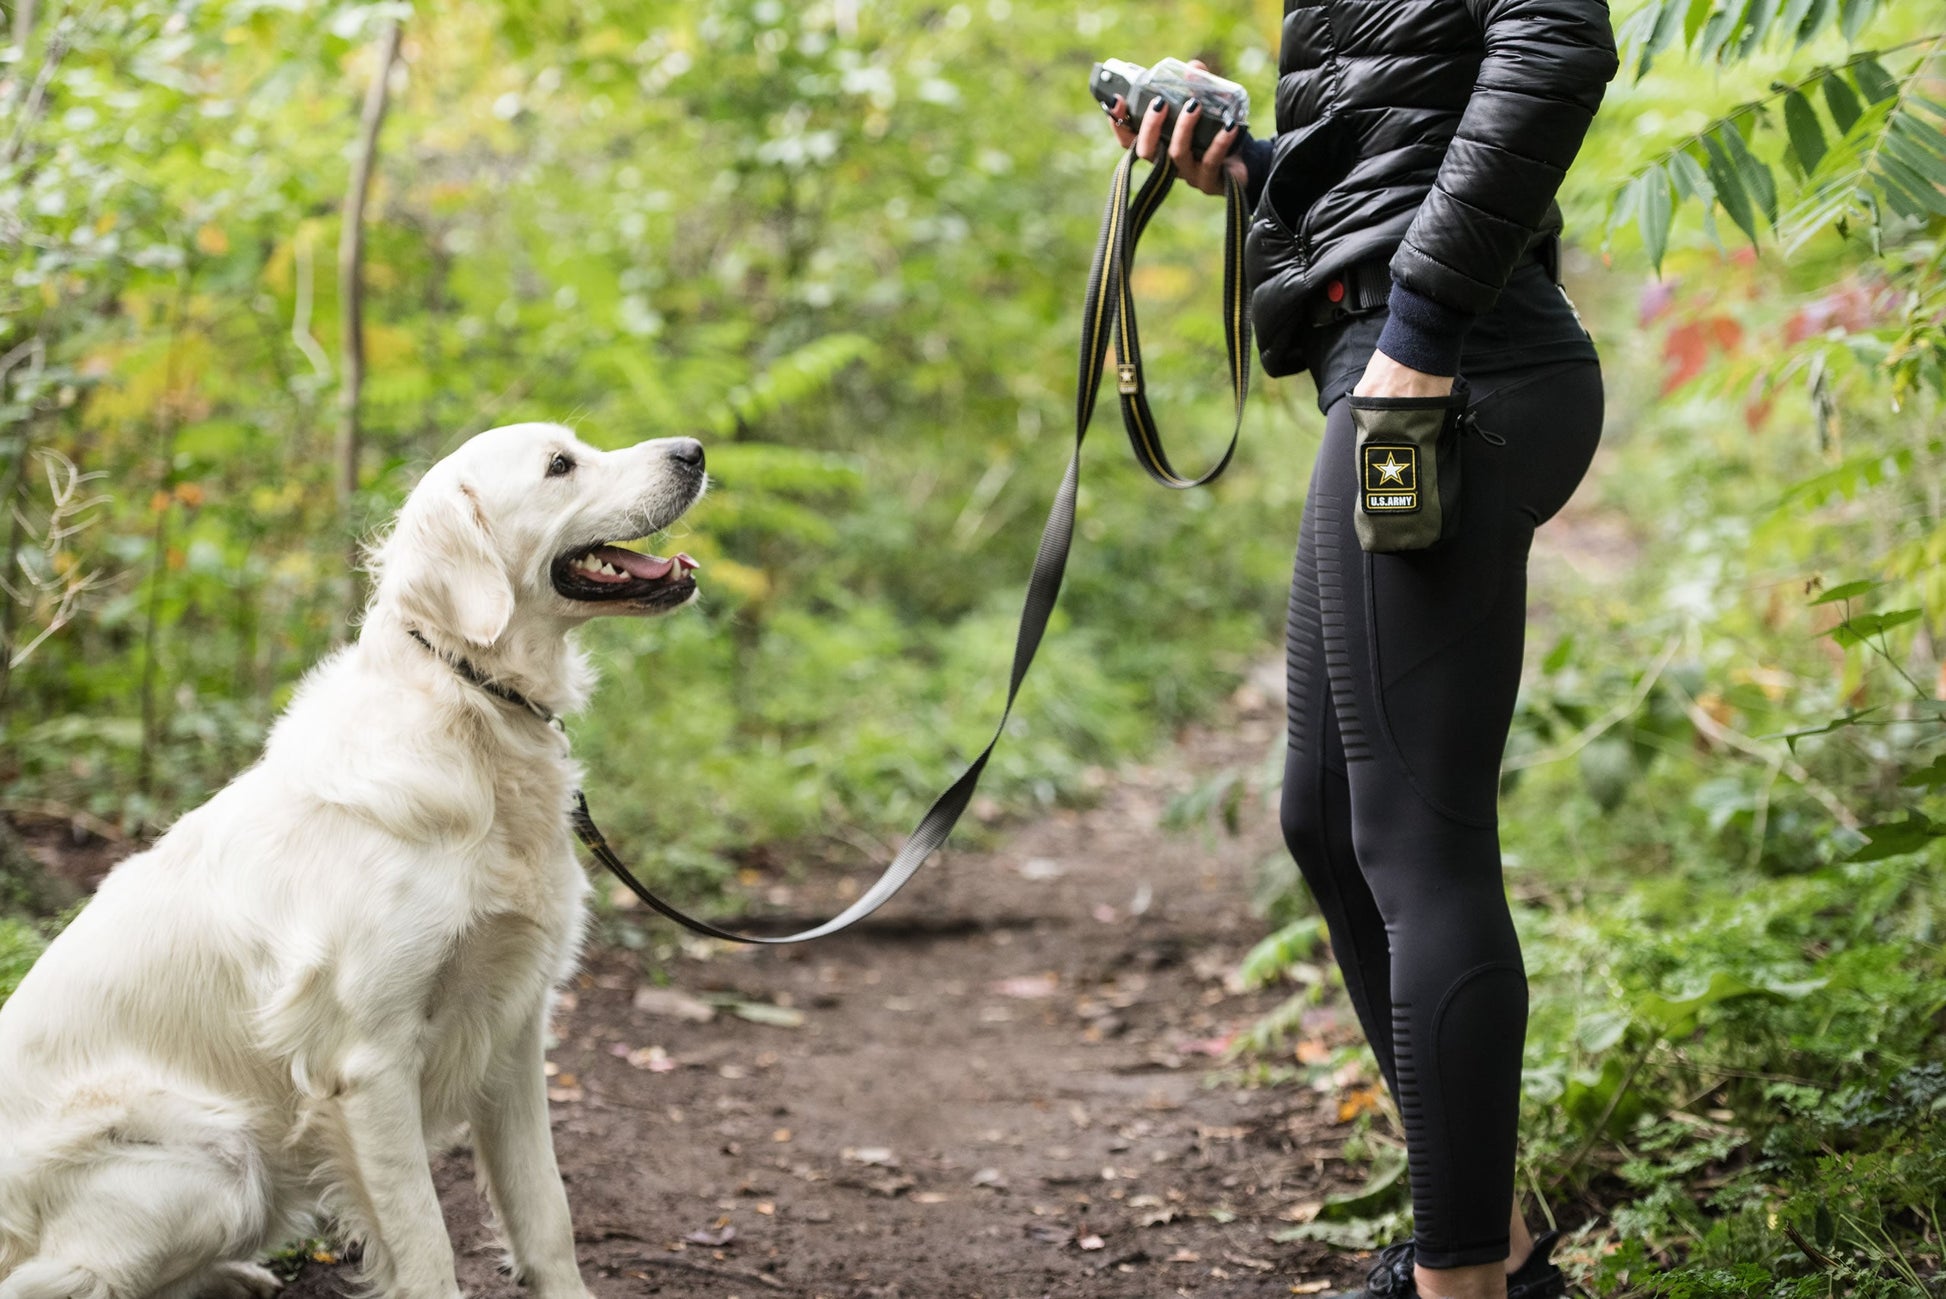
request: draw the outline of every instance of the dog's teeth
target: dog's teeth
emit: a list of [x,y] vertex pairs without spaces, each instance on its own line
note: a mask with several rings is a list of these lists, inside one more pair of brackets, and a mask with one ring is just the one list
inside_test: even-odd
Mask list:
[[613,566],[604,562],[601,566],[601,570],[604,574],[612,576],[621,576],[620,571]]

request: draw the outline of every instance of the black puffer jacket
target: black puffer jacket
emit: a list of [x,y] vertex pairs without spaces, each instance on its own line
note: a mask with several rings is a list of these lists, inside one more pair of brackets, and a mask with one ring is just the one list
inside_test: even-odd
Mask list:
[[1602,0],[1286,0],[1276,107],[1277,137],[1271,142],[1248,240],[1253,286],[1253,315],[1266,368],[1273,374],[1295,373],[1306,365],[1296,346],[1300,306],[1343,268],[1368,259],[1390,257],[1395,334],[1413,333],[1418,358],[1396,357],[1418,368],[1428,354],[1456,354],[1467,324],[1492,306],[1518,261],[1561,222],[1554,196],[1618,65],[1608,8]]

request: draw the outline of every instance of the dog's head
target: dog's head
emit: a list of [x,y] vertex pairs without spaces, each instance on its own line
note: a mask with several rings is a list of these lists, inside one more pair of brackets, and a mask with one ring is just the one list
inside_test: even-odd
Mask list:
[[498,642],[516,616],[527,614],[568,625],[601,614],[650,615],[673,610],[696,597],[695,562],[685,555],[662,559],[616,544],[662,531],[675,522],[707,490],[703,447],[690,438],[657,439],[609,453],[585,444],[562,426],[529,422],[481,432],[431,469],[410,495],[379,554],[379,600],[393,600],[406,617],[485,649]]

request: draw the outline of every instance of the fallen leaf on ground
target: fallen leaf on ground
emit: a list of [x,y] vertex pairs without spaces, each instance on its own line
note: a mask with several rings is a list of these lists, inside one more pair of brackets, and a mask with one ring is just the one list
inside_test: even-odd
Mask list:
[[1330,1289],[1333,1283],[1327,1280],[1319,1280],[1296,1283],[1290,1286],[1290,1293],[1294,1295],[1309,1295],[1322,1293]]
[[679,1064],[662,1046],[651,1046],[626,1052],[624,1057],[630,1066],[656,1073],[663,1073],[675,1070]]
[[985,1168],[975,1173],[972,1179],[972,1184],[976,1187],[985,1187],[997,1190],[1007,1190],[1007,1181],[997,1168]]
[[911,1198],[914,1202],[922,1204],[938,1204],[948,1202],[950,1197],[940,1192],[922,1192],[914,1194]]
[[1170,1263],[1196,1263],[1201,1261],[1201,1256],[1197,1253],[1185,1248],[1180,1248],[1165,1260]]
[[747,1021],[767,1026],[785,1028],[799,1028],[806,1021],[803,1012],[793,1008],[758,1002],[739,1001],[730,1004],[729,1009],[734,1015]]
[[632,1002],[634,1009],[655,1016],[699,1023],[710,1023],[716,1016],[715,1008],[703,1000],[673,989],[644,986],[635,991]]
[[1078,1248],[1084,1251],[1098,1251],[1105,1248],[1105,1241],[1097,1235],[1090,1235],[1080,1238],[1076,1242]]
[[1058,988],[1058,976],[1051,972],[1032,975],[1018,976],[1000,980],[992,984],[992,991],[999,995],[1015,999],[1030,1000],[1046,999],[1056,995]]
[[1174,1050],[1181,1054],[1220,1057],[1227,1053],[1234,1040],[1235,1034],[1227,1034],[1219,1037],[1185,1040],[1175,1045]]
[[1339,1102],[1337,1109],[1338,1122],[1348,1122],[1369,1111],[1376,1111],[1381,1107],[1378,1092],[1371,1088],[1359,1088],[1352,1091]]
[[734,1225],[724,1224],[714,1229],[700,1229],[685,1234],[682,1238],[685,1242],[714,1248],[727,1245],[735,1240],[737,1233]]
[[846,1148],[841,1151],[841,1158],[848,1162],[869,1166],[896,1167],[899,1163],[890,1148],[874,1147],[864,1148]]

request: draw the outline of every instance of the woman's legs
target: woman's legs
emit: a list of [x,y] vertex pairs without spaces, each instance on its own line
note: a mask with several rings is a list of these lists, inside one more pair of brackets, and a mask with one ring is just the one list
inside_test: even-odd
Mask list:
[[1599,367],[1578,361],[1480,386],[1479,421],[1507,444],[1466,441],[1459,536],[1429,551],[1369,556],[1358,548],[1351,521],[1357,492],[1350,411],[1342,400],[1330,411],[1300,545],[1290,624],[1291,735],[1283,818],[1291,849],[1320,900],[1346,980],[1406,1125],[1415,1211],[1416,1256],[1422,1267],[1501,1273],[1510,1248],[1508,1221],[1493,1206],[1511,1204],[1526,1000],[1525,976],[1501,881],[1496,812],[1499,764],[1518,686],[1525,618],[1525,561],[1534,528],[1564,504],[1592,457],[1602,420]]

